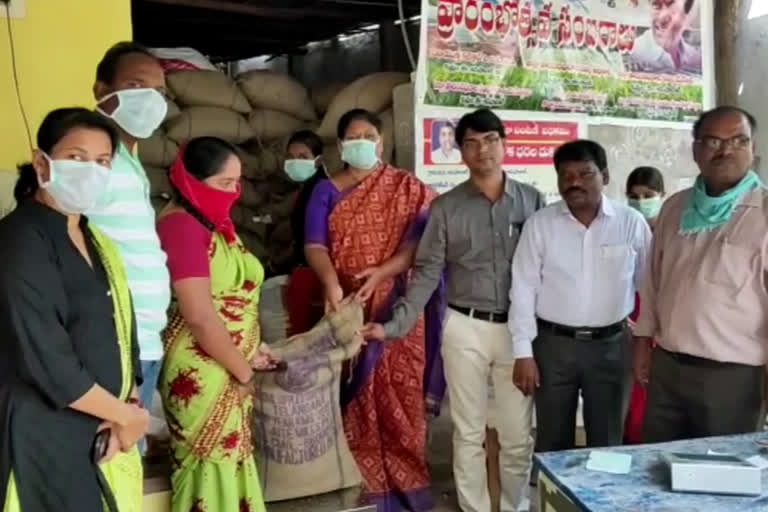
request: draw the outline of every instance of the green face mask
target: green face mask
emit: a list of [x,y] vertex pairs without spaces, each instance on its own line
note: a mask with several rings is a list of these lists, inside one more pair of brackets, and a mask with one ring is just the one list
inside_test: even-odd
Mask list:
[[655,196],[655,197],[640,199],[629,199],[628,205],[639,212],[647,219],[653,219],[658,216],[662,205],[662,200],[661,196]]

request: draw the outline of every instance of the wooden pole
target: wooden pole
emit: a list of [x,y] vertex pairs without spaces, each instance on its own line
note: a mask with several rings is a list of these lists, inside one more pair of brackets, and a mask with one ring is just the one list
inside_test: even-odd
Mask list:
[[740,81],[737,50],[740,36],[742,32],[742,26],[750,9],[752,0],[713,0],[714,6],[714,27],[715,69],[717,96],[717,105],[736,105],[738,101],[738,92]]

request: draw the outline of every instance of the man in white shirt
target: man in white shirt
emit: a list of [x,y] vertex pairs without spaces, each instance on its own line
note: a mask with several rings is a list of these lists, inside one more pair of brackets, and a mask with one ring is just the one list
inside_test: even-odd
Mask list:
[[440,146],[432,152],[431,158],[433,164],[459,164],[463,161],[461,151],[455,146],[455,130],[453,126],[450,122],[446,121],[441,127],[439,133],[439,140]]
[[631,61],[634,68],[640,71],[669,73],[680,72],[702,74],[702,57],[700,48],[689,44],[684,40],[683,35],[690,25],[691,12],[695,4],[695,0],[650,0],[651,8],[651,27],[636,40],[631,55]]
[[583,396],[586,436],[588,446],[607,446],[621,444],[624,414],[631,382],[631,336],[626,319],[634,308],[635,293],[643,273],[651,239],[649,227],[639,212],[603,196],[603,188],[609,180],[605,150],[594,141],[580,140],[562,145],[554,155],[559,190],[564,200],[536,212],[526,223],[513,261],[509,326],[513,339],[515,362],[513,380],[525,395],[535,394],[537,421],[536,450],[543,451],[570,449],[574,446],[576,415],[579,393]]

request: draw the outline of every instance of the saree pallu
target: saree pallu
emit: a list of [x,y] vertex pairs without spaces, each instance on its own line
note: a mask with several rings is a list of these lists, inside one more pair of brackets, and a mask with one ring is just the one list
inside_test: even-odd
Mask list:
[[[624,444],[643,444],[643,427],[648,398],[648,392],[646,387],[638,383],[633,376],[632,381],[632,387],[624,429]],[[640,297],[637,293],[634,312],[630,316],[630,325],[633,327],[639,316],[640,310]]]
[[[166,355],[160,379],[160,390],[171,436],[172,466],[172,511],[177,512],[261,512],[265,510],[253,453],[250,419],[253,406],[252,397],[240,400],[237,384],[226,369],[204,352],[191,333],[176,304],[174,303],[164,338]],[[209,251],[212,298],[215,309],[229,331],[233,342],[246,359],[250,360],[256,355],[260,340],[258,317],[259,288],[263,280],[263,269],[257,259],[247,251],[239,240],[230,247],[219,233],[214,233]]]
[[[365,502],[376,505],[381,512],[430,510],[433,506],[426,456],[427,422],[428,404],[439,404],[444,387],[439,349],[441,322],[438,300],[432,300],[427,324],[423,314],[405,338],[386,342],[371,342],[364,349],[358,361],[350,369],[350,378],[342,392],[345,429],[350,447],[365,481]],[[429,205],[436,194],[410,174],[385,166],[371,175],[337,202],[329,217],[329,252],[345,294],[354,293],[363,283],[353,277],[365,269],[383,264],[407,243],[417,243]],[[389,320],[394,300],[405,293],[406,275],[381,282],[365,306],[367,320],[382,322]]]
[[[120,361],[122,382],[119,398],[124,401],[129,400],[134,384],[134,374],[132,350],[133,331],[134,327],[132,302],[126,275],[118,249],[111,240],[94,227],[89,226],[95,246],[105,270],[109,284],[111,298],[113,303],[115,324],[120,353]],[[134,446],[129,452],[119,452],[108,463],[100,464],[98,469],[104,512],[140,512],[143,508],[143,469],[138,447]],[[7,489],[3,512],[22,512],[14,475],[12,472]]]

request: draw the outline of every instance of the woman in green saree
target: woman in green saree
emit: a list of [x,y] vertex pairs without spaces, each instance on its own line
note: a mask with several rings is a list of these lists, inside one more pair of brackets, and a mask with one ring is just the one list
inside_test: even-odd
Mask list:
[[158,217],[158,232],[162,246],[167,255],[174,295],[169,321],[164,337],[166,355],[160,379],[160,390],[171,435],[172,463],[172,511],[177,512],[261,512],[265,510],[251,442],[250,419],[253,405],[249,386],[255,371],[273,369],[276,363],[261,349],[258,316],[259,289],[265,273],[258,260],[245,249],[235,232],[229,212],[240,191],[241,164],[232,146],[220,139],[205,137],[190,141],[180,152],[169,174],[176,198]]
[[52,111],[41,123],[32,162],[22,166],[14,192],[18,207],[0,222],[0,325],[5,326],[0,342],[0,440],[0,504],[5,512],[140,512],[142,508],[142,468],[136,444],[149,426],[149,414],[136,401],[136,387],[141,381],[131,299],[121,260],[112,241],[90,225],[82,213],[92,207],[103,194],[109,178],[110,166],[118,138],[114,128],[100,116],[80,107]]

